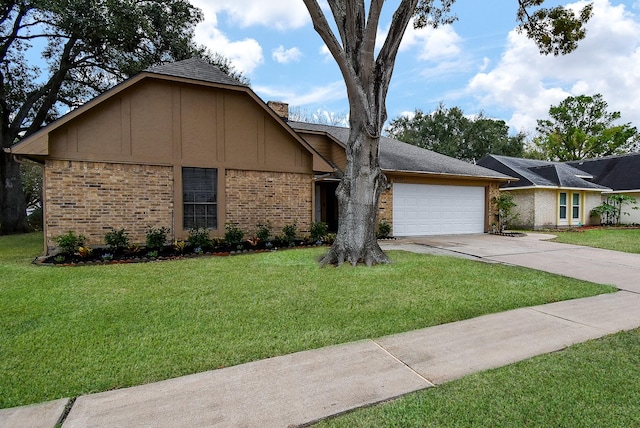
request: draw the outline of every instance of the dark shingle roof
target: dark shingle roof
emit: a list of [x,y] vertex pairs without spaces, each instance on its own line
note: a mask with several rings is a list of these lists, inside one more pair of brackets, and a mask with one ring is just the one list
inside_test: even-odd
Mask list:
[[587,172],[565,163],[508,157],[496,155],[487,155],[478,161],[479,165],[519,178],[520,181],[507,184],[505,187],[527,187],[531,186],[548,187],[578,188],[598,190],[609,190],[608,187],[592,182],[593,176]]
[[219,84],[238,86],[247,86],[223,72],[217,67],[199,58],[191,58],[184,60],[165,64],[148,68],[144,71],[149,73],[165,75],[175,77],[180,77],[200,81]]
[[[510,177],[499,172],[456,159],[390,138],[381,137],[380,144],[380,165],[383,170],[455,175],[475,177],[501,178],[505,179]],[[342,144],[346,145],[350,132],[349,128],[289,121],[289,125],[296,131],[308,131],[326,133],[332,136]]]
[[594,181],[615,191],[632,190],[636,190],[640,189],[640,154],[636,153],[633,154],[614,156],[570,162],[568,164],[585,171],[593,175]]

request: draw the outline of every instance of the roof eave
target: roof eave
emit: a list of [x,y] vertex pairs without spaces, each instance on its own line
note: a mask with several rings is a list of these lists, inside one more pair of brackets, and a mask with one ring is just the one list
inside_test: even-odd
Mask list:
[[611,194],[615,194],[634,193],[640,193],[640,189],[629,189],[627,190],[615,190],[605,191],[602,193]]
[[426,176],[442,178],[461,179],[469,179],[481,181],[487,181],[505,182],[518,181],[518,178],[504,176],[502,177],[485,176],[465,174],[447,173],[442,173],[423,171],[414,171],[382,168],[382,172],[415,176]]
[[535,185],[531,186],[523,186],[505,187],[500,189],[503,190],[537,190],[537,189],[544,190],[569,190],[582,191],[597,192],[602,193],[608,191],[612,189],[604,188],[600,189],[592,188],[567,187],[555,186],[542,186]]

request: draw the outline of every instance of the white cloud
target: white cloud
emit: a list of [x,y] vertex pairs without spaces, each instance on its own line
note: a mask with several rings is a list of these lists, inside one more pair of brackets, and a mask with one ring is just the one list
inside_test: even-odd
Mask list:
[[251,74],[263,61],[263,56],[262,47],[255,39],[247,38],[243,40],[235,41],[231,41],[221,31],[217,29],[213,23],[205,23],[200,25],[196,28],[195,35],[196,42],[207,47],[213,52],[219,53],[228,58],[237,69],[246,74]]
[[296,47],[291,48],[286,50],[281,44],[280,46],[272,51],[272,58],[279,63],[288,63],[294,61],[299,61],[302,56],[302,52]]
[[435,61],[454,57],[460,54],[461,50],[460,45],[462,41],[461,37],[457,34],[451,25],[444,25],[435,29],[428,27],[417,29],[413,28],[413,21],[408,26],[401,43],[400,51],[406,51],[413,48],[418,48],[418,59],[424,61]]
[[242,27],[246,27],[254,25],[261,25],[281,30],[293,28],[299,28],[307,24],[310,20],[309,14],[303,2],[299,0],[260,1],[252,0],[218,0],[214,1],[206,0],[191,0],[191,3],[203,10],[206,19],[212,16],[216,16],[221,13],[227,13],[231,19]]
[[[612,6],[609,0],[594,0],[594,15],[587,27],[587,38],[581,42],[579,48],[570,55],[559,57],[546,57],[539,54],[535,45],[523,35],[513,31],[509,34],[507,47],[500,61],[494,68],[475,75],[469,83],[467,91],[481,101],[481,105],[510,109],[514,112],[508,123],[518,131],[534,131],[537,119],[546,118],[550,106],[557,104],[568,96],[601,94],[608,103],[610,110],[621,112],[623,121],[640,125],[640,107],[636,100],[640,98],[640,25],[637,20],[623,5]],[[581,7],[584,1],[573,5]]]
[[326,104],[332,102],[346,99],[346,91],[343,80],[332,82],[326,85],[317,87],[312,87],[301,94],[290,88],[284,88],[265,86],[253,86],[254,91],[259,94],[264,99],[276,99],[297,106],[302,106],[314,104]]
[[323,44],[320,49],[319,52],[325,62],[328,61],[335,61],[331,53],[328,48],[325,44]]

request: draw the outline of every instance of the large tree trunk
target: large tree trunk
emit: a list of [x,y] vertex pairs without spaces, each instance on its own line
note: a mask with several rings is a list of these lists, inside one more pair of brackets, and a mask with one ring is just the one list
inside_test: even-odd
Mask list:
[[0,149],[0,190],[0,235],[12,234],[28,232],[29,228],[26,215],[26,203],[22,186],[20,170],[20,166],[11,156]]
[[372,137],[352,119],[352,129],[349,143],[347,147],[347,167],[343,178],[336,192],[339,210],[339,220],[338,231],[335,242],[322,260],[322,264],[335,264],[340,265],[346,261],[353,265],[364,263],[368,266],[379,263],[388,263],[389,259],[379,246],[376,237],[378,204],[381,193],[387,187],[387,179],[379,168],[378,155],[379,137]]

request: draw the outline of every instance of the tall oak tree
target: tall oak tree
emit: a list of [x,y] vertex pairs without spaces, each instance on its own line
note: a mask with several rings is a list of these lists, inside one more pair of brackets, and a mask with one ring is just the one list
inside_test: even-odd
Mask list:
[[[335,242],[323,259],[322,264],[363,263],[369,265],[388,262],[388,258],[378,245],[376,238],[376,219],[379,197],[389,182],[379,167],[379,141],[387,115],[385,102],[401,41],[407,27],[415,16],[414,27],[434,27],[452,22],[456,19],[450,12],[455,0],[400,0],[393,14],[386,37],[379,50],[375,49],[384,0],[327,0],[337,33],[332,28],[317,0],[303,0],[310,14],[314,27],[335,60],[345,81],[350,111],[349,115],[350,133],[346,148],[347,162],[344,176],[336,192],[339,209],[339,227]],[[563,7],[542,8],[543,0],[518,0],[517,20],[520,24],[519,29],[533,39],[543,54],[564,54],[574,50],[579,40],[585,37],[584,25],[591,16],[592,8],[590,4],[577,13]]]

